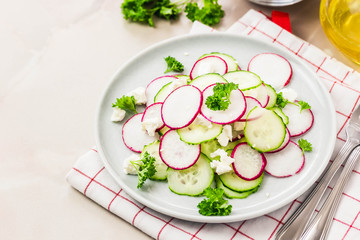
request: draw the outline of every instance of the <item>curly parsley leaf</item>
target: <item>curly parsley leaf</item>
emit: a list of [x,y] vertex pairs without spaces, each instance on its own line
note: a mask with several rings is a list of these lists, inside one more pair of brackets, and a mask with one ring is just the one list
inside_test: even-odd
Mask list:
[[145,182],[145,181],[151,177],[156,173],[155,162],[155,158],[151,156],[148,152],[145,152],[143,156],[143,158],[138,161],[132,161],[131,164],[137,169],[138,179],[138,183],[137,188],[141,188]]
[[312,144],[305,139],[302,138],[298,140],[299,147],[302,149],[303,155],[304,153],[305,152],[311,152],[312,150]]
[[283,108],[287,105],[288,101],[288,100],[283,97],[282,92],[281,92],[277,94],[276,101],[276,105],[280,108],[282,109]]
[[123,15],[126,20],[129,20],[135,22],[146,23],[150,26],[154,26],[153,20],[153,16],[155,12],[155,10],[150,7],[156,1],[150,0],[126,0],[122,3],[121,7]]
[[216,83],[216,85],[213,89],[214,94],[210,96],[208,96],[205,103],[208,108],[215,111],[222,110],[226,110],[231,102],[230,101],[230,95],[232,90],[234,90],[238,89],[238,84],[232,83],[228,83],[224,84]]
[[176,60],[174,57],[169,56],[165,58],[165,60],[167,64],[167,68],[165,72],[164,73],[170,72],[171,71],[180,72],[184,71],[184,67],[183,64]]
[[209,188],[205,189],[203,194],[207,197],[198,204],[197,206],[199,209],[199,213],[206,216],[225,216],[230,214],[232,209],[232,206],[228,204],[228,200],[223,199],[224,190],[215,188],[215,189],[208,187]]
[[311,109],[311,107],[307,102],[303,101],[298,101],[297,103],[299,104],[301,108],[300,112],[306,109]]
[[124,95],[120,98],[116,98],[116,102],[112,104],[112,107],[116,107],[124,110],[129,113],[137,113],[136,109],[136,105],[134,96],[128,96]]
[[172,3],[170,0],[124,0],[121,6],[122,12],[125,19],[130,21],[148,24],[150,26],[154,27],[153,17],[156,16],[167,20],[176,19],[182,11],[181,6],[185,4],[185,3],[189,1],[183,2],[181,1]]
[[155,5],[154,7],[155,11],[155,15],[158,17],[163,18],[167,20],[175,19],[178,17],[182,10],[180,7],[181,6],[176,4],[178,3],[173,3],[169,0],[158,0]]
[[218,0],[203,0],[204,5],[201,9],[198,4],[199,3],[188,3],[185,8],[184,12],[188,13],[186,14],[187,18],[191,20],[193,22],[196,20],[201,22],[204,24],[211,26],[216,24],[220,22],[221,19],[224,15],[224,10],[223,12],[222,7],[219,3],[218,5]]

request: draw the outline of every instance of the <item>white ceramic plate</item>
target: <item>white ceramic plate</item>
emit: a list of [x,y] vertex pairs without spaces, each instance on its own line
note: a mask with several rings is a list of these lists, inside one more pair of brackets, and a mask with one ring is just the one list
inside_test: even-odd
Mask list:
[[282,6],[287,6],[292,5],[301,1],[303,0],[249,0],[252,2],[260,5],[269,6],[279,7]]
[[[300,60],[290,53],[269,44],[249,38],[223,33],[210,33],[212,34],[188,35],[168,40],[160,43],[142,52],[130,60],[119,69],[106,88],[98,107],[96,119],[96,140],[99,151],[106,168],[122,188],[136,200],[158,212],[182,219],[200,222],[209,222],[213,223],[237,221],[257,217],[275,210],[289,203],[306,191],[318,178],[325,168],[331,156],[335,142],[335,111],[329,95],[315,74]],[[111,104],[119,97],[140,86],[145,87],[153,79],[162,75],[167,66],[163,57],[173,56],[185,65],[185,73],[189,73],[192,65],[198,57],[205,53],[210,53],[215,51],[227,53],[236,58],[241,68],[245,69],[250,59],[258,53],[267,52],[272,52],[280,54],[289,60],[293,69],[293,76],[289,86],[297,91],[299,99],[307,101],[312,107],[315,119],[313,127],[305,136],[313,145],[313,151],[306,154],[306,165],[299,175],[287,178],[276,178],[266,175],[259,190],[245,199],[228,200],[233,207],[231,215],[211,217],[203,216],[198,213],[197,205],[203,197],[194,197],[182,196],[172,193],[168,188],[166,182],[149,181],[141,190],[136,189],[138,177],[124,174],[122,170],[123,159],[127,158],[132,152],[126,148],[123,143],[121,133],[122,123],[114,123],[110,121],[112,110]]]

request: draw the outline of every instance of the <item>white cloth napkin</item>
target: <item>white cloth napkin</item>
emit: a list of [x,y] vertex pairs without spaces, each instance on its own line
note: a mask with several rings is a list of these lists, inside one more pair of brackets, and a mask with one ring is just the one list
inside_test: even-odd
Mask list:
[[[153,238],[160,239],[223,239],[274,239],[276,232],[287,219],[297,208],[307,193],[280,209],[269,214],[253,219],[231,223],[215,224],[190,222],[181,220],[158,213],[137,202],[124,192],[106,170],[96,150],[92,149],[78,160],[66,177],[68,182],[75,188],[86,196],[105,208],[122,218]],[[228,32],[236,33],[264,40],[279,46],[291,52],[307,63],[319,76],[328,90],[335,104],[337,119],[337,139],[335,153],[340,149],[345,140],[344,128],[354,108],[358,103],[360,96],[360,74],[327,55],[319,49],[288,32],[272,22],[264,15],[254,10],[250,10],[229,28]],[[360,239],[360,163],[355,168],[345,189],[337,212],[334,218],[328,239]],[[191,33],[211,32],[216,30],[195,21]],[[329,187],[327,191],[331,191],[332,187]]]

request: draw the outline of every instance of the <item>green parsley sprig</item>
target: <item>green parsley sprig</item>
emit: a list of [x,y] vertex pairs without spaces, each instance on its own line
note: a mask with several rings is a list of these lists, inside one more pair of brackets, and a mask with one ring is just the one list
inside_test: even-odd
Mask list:
[[216,85],[213,89],[214,94],[210,96],[208,96],[205,103],[208,108],[215,111],[222,110],[226,110],[231,102],[230,101],[230,97],[231,91],[238,89],[238,84],[233,83],[231,82],[232,83],[219,84],[221,83],[216,83]]
[[198,4],[199,3],[188,3],[185,8],[184,12],[188,13],[186,14],[187,18],[191,20],[193,22],[196,20],[210,26],[214,25],[220,22],[221,19],[224,15],[224,10],[223,12],[222,7],[219,3],[218,5],[218,0],[203,0],[203,6],[201,9]]
[[182,11],[181,6],[183,4],[182,1],[172,3],[170,0],[126,0],[122,3],[121,7],[123,15],[126,20],[148,24],[150,26],[154,27],[153,16],[156,16],[168,20],[172,19],[176,19],[181,12]]
[[200,8],[199,5],[191,0],[180,0],[172,2],[171,0],[124,0],[121,6],[121,8],[124,18],[131,21],[136,22],[147,24],[150,26],[154,27],[155,25],[153,20],[154,16],[168,20],[177,19],[180,14],[185,6],[184,10],[187,14],[187,18],[193,21],[197,20],[207,25],[214,25],[220,22],[221,18],[224,16],[224,12],[221,8],[222,6],[218,4],[218,0],[200,0],[204,3],[202,8]]
[[141,159],[137,161],[131,161],[131,163],[137,171],[138,177],[138,183],[137,188],[141,188],[145,182],[146,180],[155,175],[156,171],[155,164],[155,158],[151,156],[148,152],[145,152],[142,159]]
[[276,105],[280,108],[282,109],[283,108],[287,105],[288,101],[288,100],[284,98],[282,92],[281,92],[277,94],[276,101]]
[[299,104],[301,108],[300,112],[301,112],[306,109],[311,109],[311,107],[307,102],[303,101],[298,101],[297,103]]
[[165,72],[163,73],[166,73],[172,71],[176,72],[180,72],[184,71],[184,66],[181,62],[177,61],[174,57],[169,56],[165,58],[166,64],[167,64],[167,68]]
[[199,213],[206,216],[225,216],[230,214],[232,209],[232,206],[228,204],[228,200],[223,199],[224,190],[222,189],[214,188],[207,187],[209,188],[205,189],[203,194],[207,197],[198,204],[197,206],[199,209]]
[[116,107],[124,110],[129,113],[137,113],[136,109],[136,105],[134,96],[128,96],[124,95],[120,98],[116,98],[116,102],[112,104],[112,107]]
[[311,152],[312,150],[312,144],[305,139],[302,138],[298,140],[299,147],[302,149],[302,154],[304,154],[304,152]]

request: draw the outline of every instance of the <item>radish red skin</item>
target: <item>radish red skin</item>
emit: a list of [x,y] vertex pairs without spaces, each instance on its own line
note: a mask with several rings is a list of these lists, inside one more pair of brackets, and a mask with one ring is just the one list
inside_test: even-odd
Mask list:
[[185,166],[186,167],[178,168],[173,168],[175,167],[168,163],[167,163],[163,156],[162,152],[163,144],[163,140],[166,136],[167,134],[171,134],[174,130],[177,135],[176,130],[172,129],[172,130],[167,131],[162,137],[160,141],[159,151],[159,155],[161,159],[164,163],[165,164],[169,167],[176,170],[181,170],[186,169],[194,165],[197,161],[200,156],[201,152],[201,146],[200,144],[198,145],[199,149],[198,154],[195,160],[190,164]]
[[283,145],[279,148],[272,151],[266,152],[269,153],[275,153],[280,151],[286,147],[290,142],[290,138],[291,136],[289,131],[286,127],[287,135],[289,136],[287,141],[286,144]]
[[[171,129],[178,129],[183,128],[191,124],[195,119],[199,113],[202,105],[203,100],[202,96],[202,92],[196,87],[192,85],[183,85],[185,86],[180,86],[180,87],[174,90],[168,95],[164,101],[163,105],[162,106],[161,111],[162,121],[164,122],[165,126],[169,127]],[[193,117],[185,124],[181,126],[176,127],[170,126],[168,125],[164,119],[163,111],[164,105],[166,101],[171,95],[173,93],[184,87],[192,87],[198,91],[199,91],[200,95],[199,105],[197,110]]]
[[[235,162],[233,163],[232,164],[234,171],[236,174],[236,175],[245,180],[251,181],[252,180],[259,178],[264,171],[265,167],[266,167],[267,161],[263,153],[258,153],[261,155],[262,161],[262,165],[260,170],[259,173],[254,176],[250,178],[245,177],[241,175],[241,174],[236,168]],[[233,150],[231,156],[233,159],[236,152],[237,148],[243,145],[249,145],[245,142],[241,143],[239,143]],[[256,151],[255,149],[254,151]]]
[[[200,113],[204,118],[213,123],[218,124],[224,125],[225,124],[230,124],[237,121],[244,115],[246,111],[247,105],[244,94],[243,93],[240,89],[236,89],[242,94],[243,100],[244,98],[244,103],[245,105],[243,111],[234,119],[229,120],[231,121],[221,122],[212,120],[207,116],[200,110]],[[207,89],[216,85],[217,84],[212,84],[205,88],[202,93],[204,93]],[[203,101],[206,101],[206,99],[203,99]],[[236,91],[235,89],[234,91]],[[202,109],[202,106],[201,107]]]
[[[148,84],[145,90],[145,94],[148,99],[146,100],[151,101],[153,101],[153,99],[149,99],[149,87],[155,82],[164,78],[173,78],[174,80],[179,79],[176,76],[172,75],[163,75],[165,76],[161,76],[154,79]],[[170,81],[169,79],[169,81],[165,81],[163,85],[161,85],[161,87],[157,90],[160,90],[162,86],[172,81]]]
[[[270,95],[267,95],[266,99],[267,100],[262,103],[260,103],[263,108],[264,108],[268,105],[270,97],[268,96]],[[265,88],[265,84],[263,82],[262,84],[263,88]]]
[[[282,175],[276,175],[270,172],[265,169],[265,172],[272,176],[279,178],[284,178],[294,176],[294,175],[299,173],[303,168],[305,164],[305,156],[306,155],[302,154],[302,162],[301,166],[297,169],[297,171],[292,174]],[[293,144],[301,150],[301,149],[298,144],[290,140],[289,143],[289,144]],[[268,153],[270,154],[265,154],[269,156],[274,153]],[[266,159],[266,156],[265,157]],[[269,160],[268,161],[269,163]]]
[[[305,127],[302,131],[294,133],[293,131],[292,133],[290,128],[289,130],[291,138],[292,137],[296,137],[301,135],[309,131],[312,127],[314,123],[314,115],[312,111],[310,110],[312,109],[305,109],[301,111],[307,111],[309,112],[311,117],[311,121],[309,125]],[[299,101],[294,101],[297,102]],[[290,117],[289,120],[290,122]]]
[[[144,117],[145,117],[148,110],[150,108],[153,106],[157,105],[161,105],[161,107],[163,103],[161,102],[156,102],[158,103],[154,103],[148,106],[143,113],[143,115],[141,121],[142,123],[144,119]],[[155,130],[158,131],[166,125],[164,123],[162,126]]]
[[[268,104],[269,103],[269,99],[270,99],[269,95],[267,95],[266,99],[267,100],[262,103],[260,103],[261,107],[265,108]],[[262,85],[265,89],[265,84],[263,83],[262,84]]]
[[282,87],[284,87],[289,84],[292,77],[293,71],[290,63],[287,59],[280,55],[275,53],[262,53],[255,55],[249,62],[247,69],[249,71],[255,72],[256,74],[256,71],[252,71],[251,66],[252,63],[254,59],[255,59],[259,56],[263,54],[270,54],[275,55],[285,60],[288,64],[290,69],[290,73],[288,79],[286,80],[285,81],[282,85]]
[[[241,122],[249,121],[257,119],[256,118],[246,119],[247,115],[250,111],[251,110],[250,108],[248,112],[248,102],[246,108],[246,109],[244,114],[237,120]],[[250,96],[245,96],[246,102],[249,99],[253,100],[254,101],[255,101],[258,106],[258,107],[262,107],[261,103],[255,98]]]
[[314,116],[312,111],[310,110],[312,109],[306,109],[302,111],[309,111],[312,117],[312,120],[310,126],[300,133],[291,135],[291,137],[294,137],[299,136],[309,131],[313,125],[314,121]]
[[[143,148],[143,145],[141,148],[137,149],[136,149],[132,146],[130,146],[127,142],[125,137],[123,137],[127,134],[124,134],[124,130],[127,124],[136,117],[141,114],[141,115],[144,113],[139,113],[134,115],[125,122],[122,128],[122,138],[124,143],[126,147],[130,149],[130,150],[138,153],[142,153],[141,152]],[[154,140],[155,142],[155,137]]]
[[197,60],[193,66],[190,72],[190,79],[194,79],[193,72],[196,66],[199,62],[205,60],[203,59],[211,58],[215,58],[219,59],[224,63],[225,69],[223,73],[219,73],[223,75],[224,74],[227,72],[228,72],[228,67],[226,61],[220,57],[212,55],[208,56],[206,56]]
[[[132,151],[139,153],[141,153],[141,151],[136,150],[132,147],[127,144],[124,138],[124,127],[122,129],[122,138],[124,143],[126,147],[130,149]],[[123,126],[125,126],[134,116],[139,115],[137,114],[136,114],[130,118],[125,122]],[[143,113],[138,113],[141,114]]]

